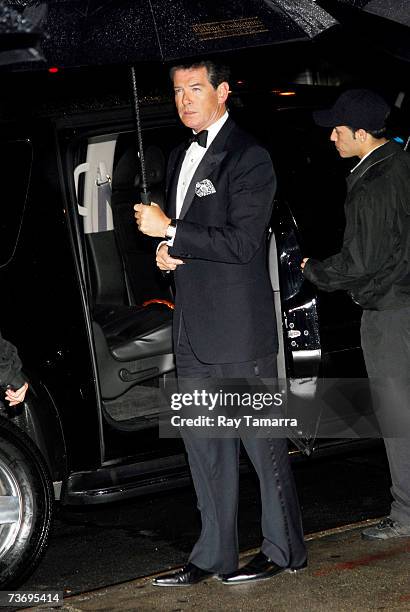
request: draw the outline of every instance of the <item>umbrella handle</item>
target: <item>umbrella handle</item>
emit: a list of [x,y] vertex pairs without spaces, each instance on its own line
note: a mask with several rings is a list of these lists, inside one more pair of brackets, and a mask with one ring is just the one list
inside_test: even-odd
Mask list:
[[141,191],[140,195],[141,201],[144,205],[151,205],[151,193],[148,191]]

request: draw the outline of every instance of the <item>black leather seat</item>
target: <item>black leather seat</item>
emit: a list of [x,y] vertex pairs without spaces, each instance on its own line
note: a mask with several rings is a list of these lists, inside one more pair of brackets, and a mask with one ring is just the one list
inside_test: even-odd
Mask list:
[[172,352],[172,338],[171,334],[172,320],[172,310],[164,304],[149,304],[145,307],[131,306],[96,306],[94,313],[94,319],[100,324],[109,349],[114,358],[120,361],[130,361]]
[[103,309],[97,309],[94,315],[93,327],[101,391],[103,399],[112,399],[118,397],[137,384],[154,379],[175,369],[174,356],[172,350],[172,310],[162,304],[154,304],[144,307],[111,306],[105,305]]

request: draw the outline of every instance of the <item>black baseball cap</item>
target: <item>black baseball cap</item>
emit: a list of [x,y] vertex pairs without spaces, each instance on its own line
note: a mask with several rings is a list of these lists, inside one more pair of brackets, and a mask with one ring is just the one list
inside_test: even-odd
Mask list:
[[350,89],[341,94],[332,108],[313,112],[313,118],[317,125],[325,127],[333,127],[343,125],[358,129],[361,128],[368,131],[376,131],[385,127],[386,119],[390,111],[390,106],[378,93],[365,89]]

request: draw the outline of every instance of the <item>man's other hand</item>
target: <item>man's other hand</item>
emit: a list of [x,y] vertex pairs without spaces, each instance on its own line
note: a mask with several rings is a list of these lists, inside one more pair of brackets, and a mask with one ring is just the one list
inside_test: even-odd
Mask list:
[[8,389],[7,390],[5,395],[5,399],[8,401],[10,406],[13,406],[18,404],[24,401],[27,389],[28,389],[28,385],[26,382],[23,386],[16,390]]
[[158,250],[156,257],[156,261],[158,268],[164,271],[172,271],[176,269],[176,267],[185,263],[182,260],[171,257],[168,253],[168,244],[162,244]]
[[301,263],[301,267],[302,271],[304,269],[307,262],[309,258],[304,258]]
[[171,219],[167,217],[158,204],[154,203],[150,205],[146,205],[139,203],[134,206],[136,220],[138,228],[142,233],[151,237],[155,237],[164,238]]

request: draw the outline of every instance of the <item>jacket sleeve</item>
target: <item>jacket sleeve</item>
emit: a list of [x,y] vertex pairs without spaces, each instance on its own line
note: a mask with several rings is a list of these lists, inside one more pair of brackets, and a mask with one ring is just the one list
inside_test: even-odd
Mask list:
[[344,235],[342,251],[322,261],[309,258],[304,269],[304,276],[321,289],[329,292],[341,289],[348,290],[353,290],[373,277],[376,272],[384,265],[390,254],[385,241],[389,241],[392,234],[389,230],[387,200],[378,196],[374,188],[371,192],[363,186],[349,204],[346,213],[346,227]]
[[276,186],[276,181],[271,160],[267,151],[258,145],[253,145],[242,152],[229,175],[230,192],[227,207],[227,223],[221,227],[209,227],[184,220],[178,221],[178,225],[173,246],[170,250],[170,255],[178,257],[200,259],[225,263],[245,263],[250,261],[260,246],[270,218]]
[[0,333],[0,386],[7,387],[5,386],[10,385],[17,389],[24,385],[25,381],[21,374],[22,365],[15,346],[3,338]]

